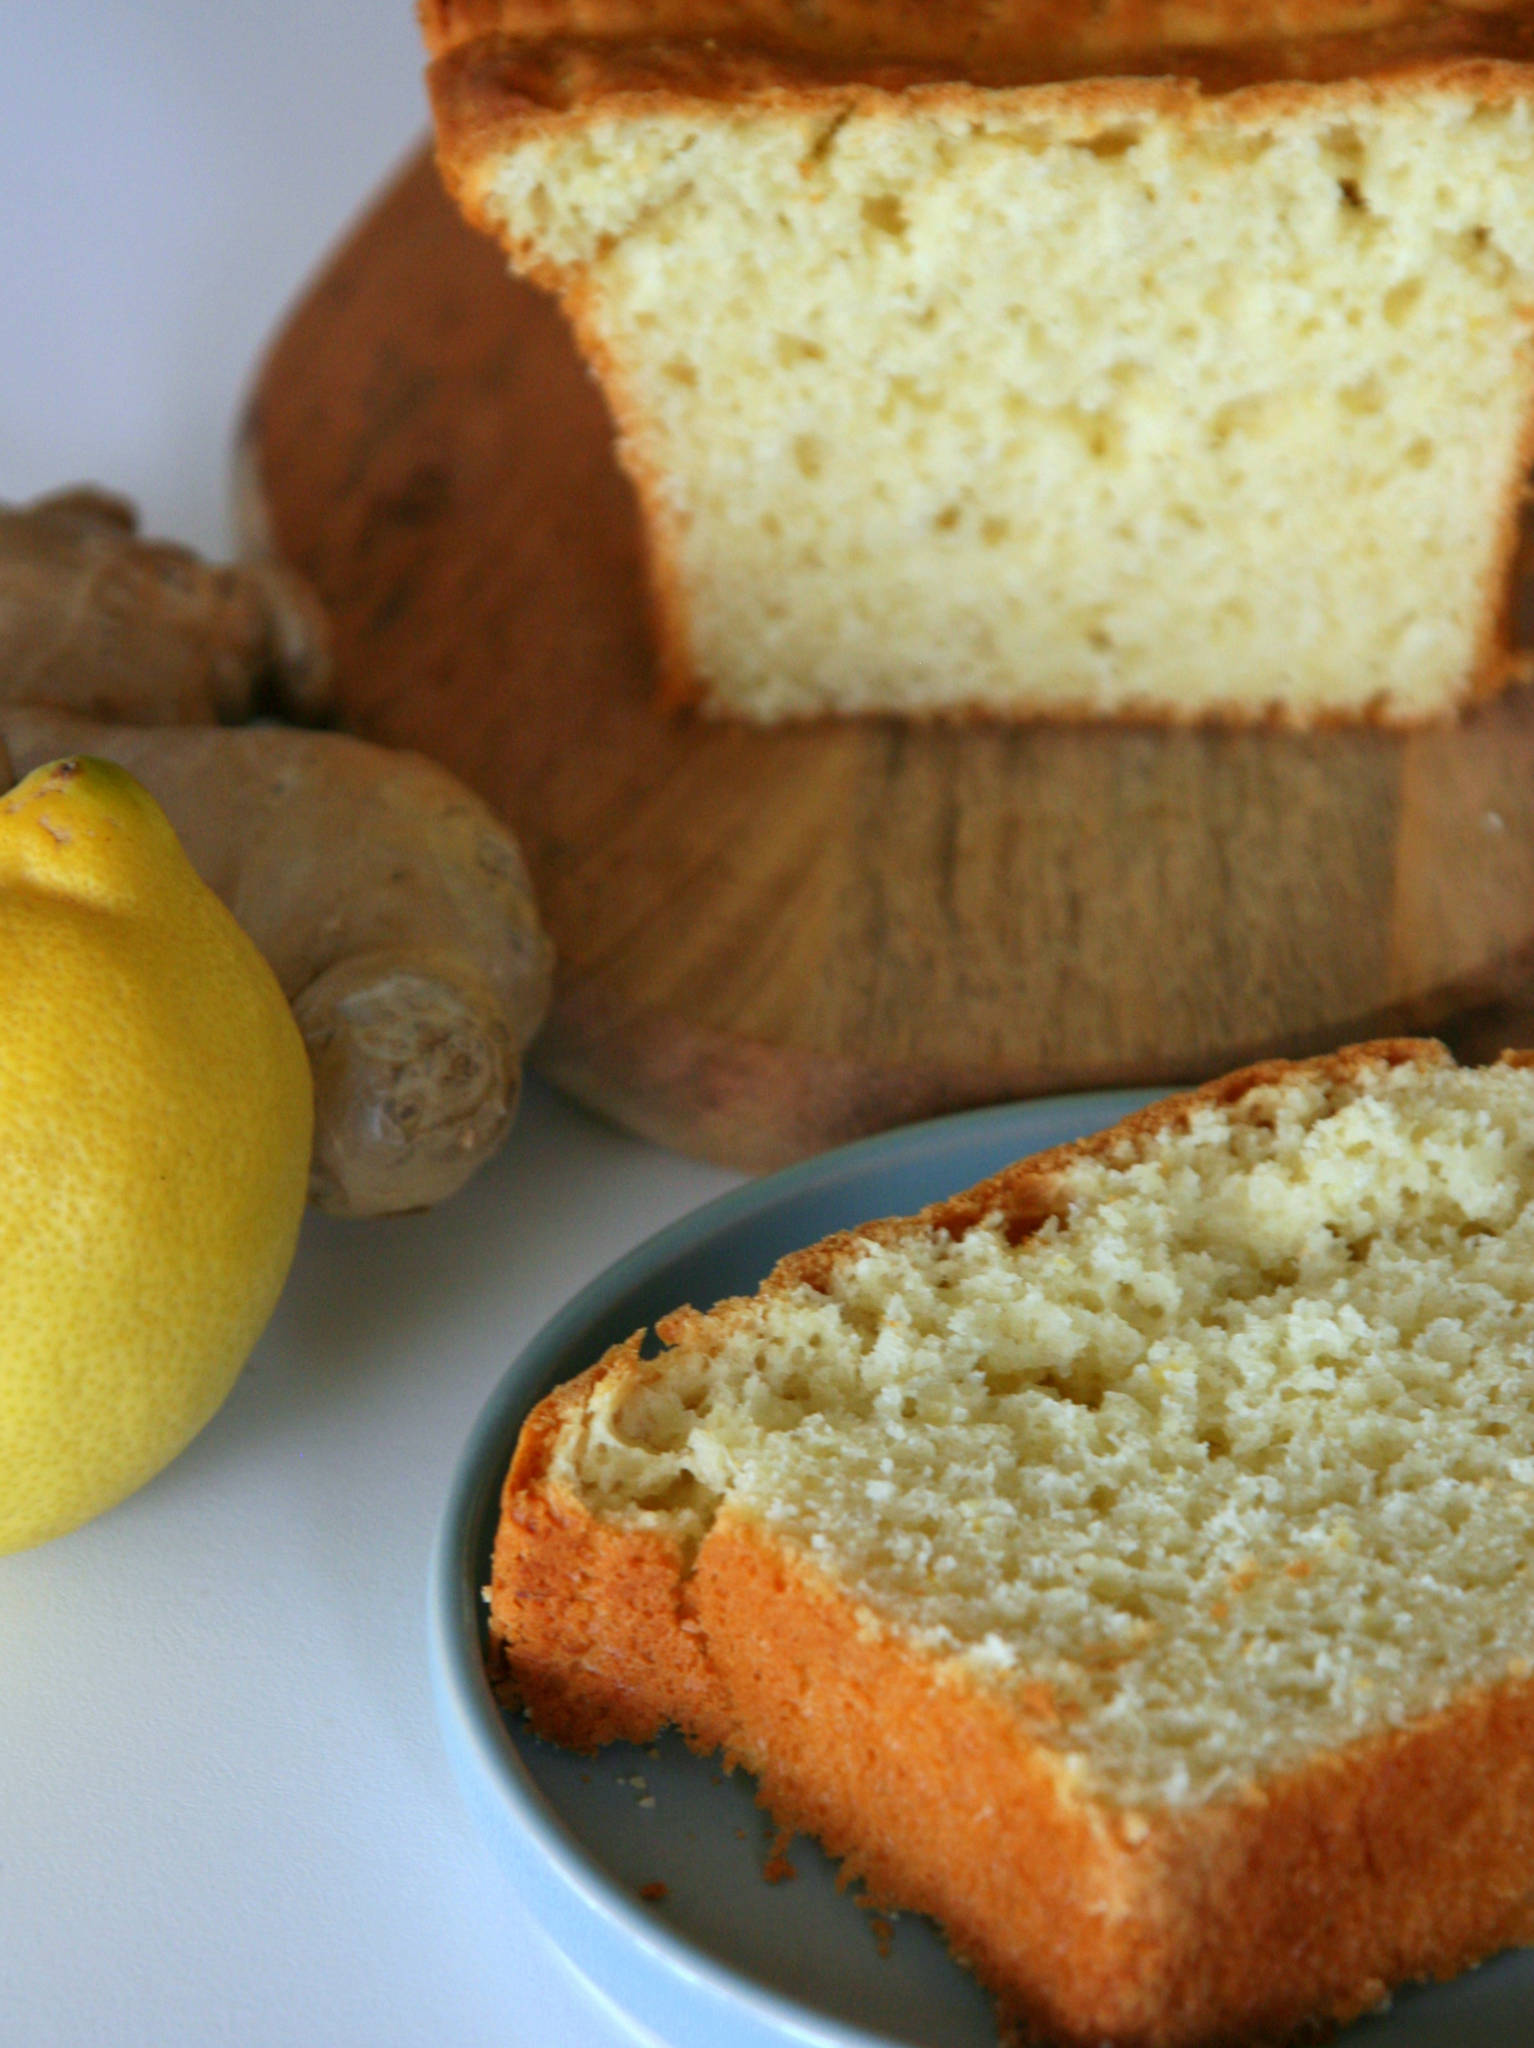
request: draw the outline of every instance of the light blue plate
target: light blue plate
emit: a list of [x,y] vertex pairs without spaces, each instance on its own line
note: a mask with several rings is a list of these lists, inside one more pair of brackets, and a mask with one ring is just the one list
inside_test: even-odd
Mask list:
[[[889,1928],[836,1888],[834,1866],[803,1838],[791,1845],[794,1880],[770,1884],[763,1877],[773,1833],[743,1773],[728,1776],[669,1735],[652,1750],[616,1745],[589,1759],[541,1743],[496,1701],[484,1676],[484,1601],[499,1490],[523,1417],[551,1386],[592,1364],[604,1349],[686,1301],[704,1307],[724,1295],[753,1291],[780,1256],[841,1227],[911,1210],[980,1179],[1012,1160],[1100,1128],[1155,1098],[1148,1092],[1124,1092],[1060,1098],[975,1112],[890,1132],[740,1188],[661,1232],[581,1292],[515,1361],[481,1416],[460,1465],[436,1543],[428,1602],[434,1694],[451,1761],[470,1808],[547,1934],[599,1992],[673,2048],[890,2048],[995,2048],[990,2002],[951,1960],[930,1924],[906,1915]],[[1534,1951],[1505,1958],[1450,1986],[1403,1995],[1393,2010],[1340,2036],[1349,2048],[1520,2048],[1534,2042]]]

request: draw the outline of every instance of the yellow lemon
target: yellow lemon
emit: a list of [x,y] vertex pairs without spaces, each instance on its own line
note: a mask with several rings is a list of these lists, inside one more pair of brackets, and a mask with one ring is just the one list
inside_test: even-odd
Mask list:
[[164,815],[139,785],[115,766],[81,757],[38,770],[0,799],[0,1553],[33,1545],[70,1529],[121,1500],[169,1462],[218,1409],[275,1305],[293,1255],[306,1191],[313,1099],[305,1049],[268,965],[191,866]]

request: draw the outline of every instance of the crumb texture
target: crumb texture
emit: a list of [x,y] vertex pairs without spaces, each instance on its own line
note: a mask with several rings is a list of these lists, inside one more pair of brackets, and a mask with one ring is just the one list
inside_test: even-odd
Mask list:
[[997,1218],[952,1236],[922,1223],[880,1241],[857,1239],[829,1264],[823,1290],[801,1282],[677,1322],[670,1351],[603,1377],[559,1442],[548,1475],[611,1526],[665,1529],[695,1548],[724,1508],[850,1589],[879,1626],[1026,1704],[1042,1741],[1075,1759],[1096,1795],[1125,1806],[1187,1805],[1443,1707],[1467,1688],[1528,1674],[1534,1615],[1534,1076],[1517,1068],[1377,1063],[1346,1077],[1305,1067],[1228,1105],[1203,1100],[1182,1125],[1134,1136],[1066,1168],[1061,1214],[1014,1246]]
[[1050,89],[632,105],[535,123],[476,164],[474,199],[519,261],[562,282],[614,400],[665,571],[671,631],[713,707],[760,720],[838,710],[1024,709],[1171,715],[1422,718],[1460,699],[1491,659],[1534,400],[1534,129],[1528,99],[1425,83],[1370,95],[1334,85],[1283,102],[1124,85],[1109,102]]

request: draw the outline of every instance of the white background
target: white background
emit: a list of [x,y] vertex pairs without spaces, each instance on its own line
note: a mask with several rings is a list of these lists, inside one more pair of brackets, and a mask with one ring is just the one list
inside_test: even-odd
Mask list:
[[[480,1406],[515,1352],[579,1285],[656,1228],[730,1183],[730,1176],[641,1145],[534,1087],[506,1151],[461,1198],[428,1217],[349,1227],[311,1218],[277,1318],[221,1415],[159,1480],[103,1520],[40,1550],[0,1560],[0,2048],[475,2047],[482,2043],[608,2048],[636,2037],[577,1983],[537,1930],[462,1810],[433,1722],[423,1641],[427,1555],[455,1462]],[[418,49],[408,0],[52,0],[5,7],[0,54],[0,499],[90,477],[137,495],[152,529],[223,551],[230,433],[262,343],[323,253],[425,127]]]

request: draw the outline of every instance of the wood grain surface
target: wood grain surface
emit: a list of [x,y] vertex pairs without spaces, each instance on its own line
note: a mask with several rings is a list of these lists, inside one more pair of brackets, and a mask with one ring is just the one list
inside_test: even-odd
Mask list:
[[[534,1063],[580,1099],[656,1140],[742,1168],[764,1168],[893,1123],[1020,1095],[1201,1077],[1274,1050],[1309,1052],[1384,1028],[1431,1028],[1470,1006],[1516,1002],[1534,956],[1534,691],[1521,688],[1457,725],[1403,736],[831,721],[764,732],[655,709],[638,525],[601,401],[554,310],[455,216],[424,155],[407,165],[288,320],[262,369],[243,436],[243,496],[249,525],[314,579],[334,618],[342,721],[358,733],[435,755],[503,811],[523,840],[559,957],[557,996]],[[1518,1011],[1486,1009],[1471,1032],[1519,1031]]]

